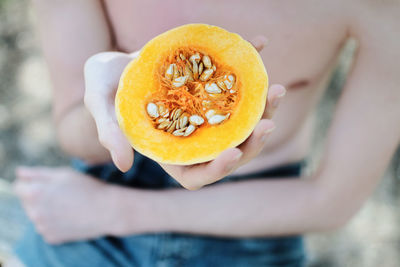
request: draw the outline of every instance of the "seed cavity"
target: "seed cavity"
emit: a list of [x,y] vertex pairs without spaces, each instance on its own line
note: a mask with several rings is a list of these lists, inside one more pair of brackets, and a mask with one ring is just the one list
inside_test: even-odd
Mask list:
[[236,75],[230,71],[216,66],[216,62],[207,54],[191,49],[186,50],[180,49],[168,58],[160,73],[162,78],[160,97],[152,97],[146,106],[146,110],[156,129],[180,138],[190,136],[198,129],[212,125],[217,125],[223,123],[228,120],[233,109],[235,102],[239,96],[237,93],[238,89]]

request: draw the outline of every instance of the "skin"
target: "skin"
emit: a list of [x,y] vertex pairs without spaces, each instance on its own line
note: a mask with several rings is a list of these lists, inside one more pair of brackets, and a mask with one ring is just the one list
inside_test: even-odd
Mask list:
[[[342,44],[349,37],[355,38],[359,44],[354,66],[338,102],[327,138],[322,161],[314,175],[300,179],[288,179],[247,181],[210,186],[194,192],[180,189],[164,191],[140,190],[109,185],[69,169],[31,168],[20,168],[17,172],[16,190],[28,214],[46,240],[51,243],[62,243],[110,234],[122,236],[145,232],[170,231],[234,237],[253,236],[269,236],[330,230],[342,226],[352,217],[372,192],[387,166],[400,140],[400,99],[398,67],[400,60],[400,40],[394,32],[400,22],[398,16],[400,10],[398,1],[375,2],[358,0],[349,2],[341,1],[256,1],[251,6],[242,1],[196,1],[196,10],[190,1],[181,2],[175,1],[105,1],[104,5],[95,0],[81,1],[64,1],[36,0],[35,4],[39,19],[44,51],[50,67],[54,85],[54,113],[60,144],[68,154],[81,157],[91,164],[113,160],[121,170],[126,170],[131,166],[134,154],[116,125],[112,104],[118,77],[126,63],[135,55],[128,54],[139,49],[152,37],[173,27],[190,22],[206,22],[237,32],[261,49],[264,42],[261,36],[268,36],[267,46],[260,53],[266,65],[272,83],[283,84],[271,87],[264,116],[248,140],[238,148],[228,149],[212,162],[187,167],[166,165],[161,166],[187,189],[198,189],[221,178],[229,173],[244,174],[303,159],[309,151],[315,108],[327,82]],[[118,53],[94,54],[115,49]],[[98,194],[107,200],[105,204],[97,199]],[[271,117],[279,102],[279,107],[272,122]],[[214,12],[224,10],[229,4],[230,12]],[[81,38],[69,38],[71,32]],[[81,72],[86,61],[85,76]],[[247,17],[251,14],[251,20],[237,19]],[[64,19],[73,16],[74,20]]]

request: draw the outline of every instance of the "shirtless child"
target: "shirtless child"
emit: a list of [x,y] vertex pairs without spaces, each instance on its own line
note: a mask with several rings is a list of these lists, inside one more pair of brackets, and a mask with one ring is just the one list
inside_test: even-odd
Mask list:
[[[400,77],[399,73],[400,51],[399,24],[400,2],[396,0],[312,1],[168,1],[105,0],[67,1],[35,0],[44,48],[54,85],[54,116],[60,143],[66,152],[83,160],[77,163],[86,175],[71,169],[22,168],[17,171],[16,190],[38,234],[31,227],[16,249],[18,258],[28,266],[267,266],[277,264],[302,267],[304,260],[300,233],[335,229],[346,223],[369,196],[385,170],[400,140]],[[130,170],[134,154],[116,124],[112,104],[117,82],[123,68],[143,45],[156,35],[179,25],[196,22],[217,25],[253,41],[265,62],[272,83],[283,84],[271,86],[265,115],[247,141],[237,148],[228,149],[212,162],[195,166],[184,167],[163,165],[163,169],[175,179],[171,178],[154,163],[136,153],[133,168],[123,175],[111,164],[92,167],[93,164],[104,164],[112,160],[121,171]],[[340,97],[328,135],[322,162],[312,177],[292,178],[300,176],[301,162],[309,154],[315,108],[324,90],[341,47],[349,36],[358,40],[358,49],[354,66]],[[193,192],[179,188],[175,180],[188,189],[197,189],[220,180],[221,182]],[[228,175],[242,177],[235,183],[222,178]],[[129,186],[113,185],[97,180],[98,177]],[[264,40],[262,36],[268,37],[268,46],[261,50]],[[279,103],[279,109],[271,121],[271,117]],[[85,78],[82,70],[86,60]],[[113,238],[103,238],[107,235],[117,236]],[[104,51],[120,51],[99,54]]]

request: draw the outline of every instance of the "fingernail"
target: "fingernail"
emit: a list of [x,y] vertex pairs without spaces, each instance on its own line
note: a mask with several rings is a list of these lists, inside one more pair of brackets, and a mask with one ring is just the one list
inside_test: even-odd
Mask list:
[[265,142],[270,133],[274,131],[276,127],[274,125],[273,127],[268,129],[264,132],[262,137],[261,140],[263,143]]
[[229,172],[233,170],[233,169],[236,165],[241,157],[243,153],[241,152],[237,154],[227,166],[226,168],[227,172]]
[[274,108],[277,108],[283,96],[285,96],[286,92],[287,91],[283,91],[281,94],[277,95],[275,99],[273,100],[272,105]]

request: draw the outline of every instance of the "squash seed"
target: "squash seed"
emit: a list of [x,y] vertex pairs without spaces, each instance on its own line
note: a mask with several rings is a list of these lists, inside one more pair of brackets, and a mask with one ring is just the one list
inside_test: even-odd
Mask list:
[[159,114],[163,117],[168,117],[169,113],[169,110],[163,106],[161,104],[158,108]]
[[212,70],[214,69],[206,69],[202,74],[200,77],[200,80],[203,81],[207,81],[212,75],[214,71]]
[[183,128],[187,125],[188,121],[188,117],[187,115],[189,114],[184,113],[179,119],[179,128]]
[[201,116],[197,115],[193,115],[191,116],[190,116],[189,120],[191,124],[198,126],[204,123],[204,119]]
[[207,83],[205,86],[205,91],[212,94],[218,94],[222,92],[220,88],[215,84],[217,83]]
[[185,84],[189,77],[187,76],[180,76],[182,77],[174,78],[174,79],[172,83],[174,87],[180,87],[184,85],[185,85]]
[[175,109],[171,112],[170,117],[170,119],[173,120],[175,112],[176,112],[176,109]]
[[225,75],[224,78],[224,80],[225,78],[224,83],[227,89],[231,89],[232,88],[235,81],[235,79],[233,75]]
[[194,62],[198,62],[200,60],[200,56],[199,53],[196,53],[192,55],[189,59],[192,63]]
[[174,113],[173,119],[174,121],[178,119],[182,113],[183,111],[182,110],[178,108],[179,109],[175,110],[175,115]]
[[168,127],[167,132],[169,133],[171,133],[175,130],[176,124],[178,122],[174,121],[173,121],[171,125]]
[[199,74],[198,71],[198,65],[196,61],[194,61],[192,62],[193,66],[192,68],[193,72],[193,76],[196,80],[197,79]]
[[188,76],[188,81],[194,81],[192,70],[190,69],[190,65],[187,63],[185,66],[184,71],[184,75],[187,76]]
[[191,123],[187,128],[184,134],[184,136],[188,136],[193,133],[196,128]]
[[166,126],[167,129],[172,126],[173,122],[174,121],[169,121],[169,123],[167,127]]
[[171,80],[173,79],[174,72],[175,66],[175,64],[170,64],[166,71],[165,76],[166,79]]
[[216,111],[212,109],[208,110],[205,114],[206,118],[209,119],[216,114]]
[[158,109],[156,104],[150,102],[147,106],[147,112],[150,117],[154,118],[158,118],[159,116],[159,114]]
[[203,64],[202,61],[199,65],[199,70],[198,71],[200,76],[202,74],[203,70]]
[[172,133],[173,135],[178,136],[183,136],[187,128],[188,127],[184,127],[184,128],[176,130]]
[[164,121],[160,123],[157,127],[159,129],[163,129],[167,128],[170,124],[170,121]]
[[216,81],[216,82],[218,86],[219,87],[224,90],[228,90],[227,89],[224,82],[221,80],[220,80]]
[[165,118],[159,118],[158,120],[157,118],[157,123],[159,123],[159,124],[165,121],[169,121],[169,119]]
[[206,54],[204,57],[203,55],[202,61],[205,67],[208,69],[212,67],[212,64],[210,59]]
[[227,89],[231,89],[232,88],[232,84],[227,80],[225,80],[224,83]]
[[181,76],[181,74],[179,70],[178,65],[177,67],[174,63],[174,68],[173,79],[175,79]]
[[222,122],[229,117],[230,113],[228,113],[228,114],[224,116],[225,115],[214,115],[208,119],[208,123],[212,125],[218,124]]

